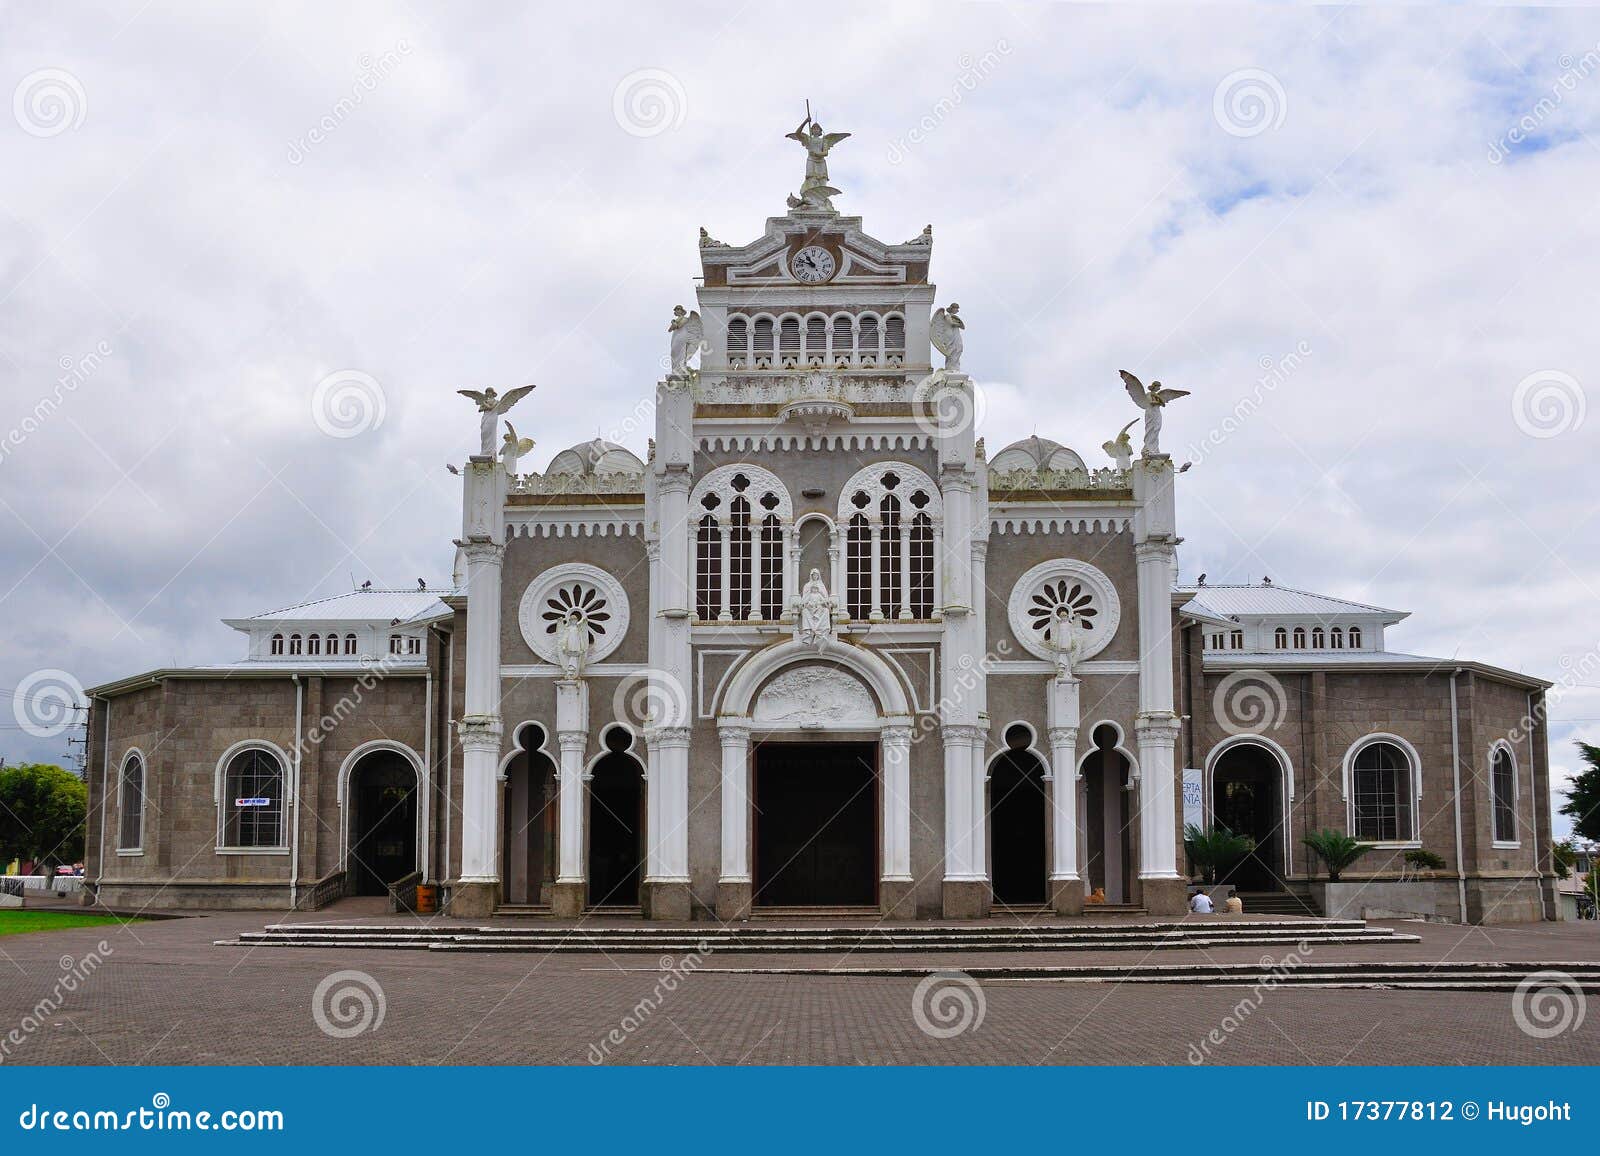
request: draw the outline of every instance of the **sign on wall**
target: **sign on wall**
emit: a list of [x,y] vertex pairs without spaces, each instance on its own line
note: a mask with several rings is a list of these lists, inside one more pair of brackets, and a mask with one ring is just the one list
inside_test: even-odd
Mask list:
[[272,799],[265,797],[250,797],[246,798],[236,798],[235,802],[235,806],[240,808],[251,807],[266,807],[272,805]]
[[1204,814],[1202,770],[1193,768],[1184,768],[1182,779],[1182,796],[1184,823],[1186,827],[1191,824],[1204,827]]

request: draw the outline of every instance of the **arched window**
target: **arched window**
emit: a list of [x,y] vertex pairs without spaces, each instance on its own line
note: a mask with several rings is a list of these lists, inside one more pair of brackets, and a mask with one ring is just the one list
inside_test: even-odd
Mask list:
[[797,368],[801,353],[801,344],[800,323],[798,318],[790,316],[783,318],[780,324],[779,343],[780,365],[784,368]]
[[1351,626],[1349,629],[1349,642],[1350,648],[1355,649],[1361,648],[1362,642],[1362,636],[1361,629],[1357,626]]
[[863,314],[859,319],[857,343],[857,360],[860,365],[875,366],[881,361],[879,318],[873,314]]
[[325,651],[328,656],[336,656],[339,652],[339,635],[330,632],[325,639]]
[[932,617],[936,603],[937,543],[942,515],[938,491],[926,474],[910,463],[881,462],[858,471],[842,488],[838,520],[846,526],[846,606],[852,618],[907,620]]
[[417,636],[407,636],[406,641],[406,653],[409,655],[417,655],[421,654],[422,646],[422,639]]
[[1325,649],[1326,643],[1324,630],[1321,626],[1313,627],[1312,636],[1312,649]]
[[388,654],[393,655],[400,655],[402,652],[402,636],[398,634],[391,634],[389,638]]
[[307,635],[306,644],[306,654],[312,656],[318,656],[321,652],[321,637],[314,633]]
[[300,634],[296,633],[289,636],[289,643],[288,652],[290,656],[298,656],[302,654],[303,648],[303,640]]
[[1493,823],[1493,841],[1498,844],[1513,844],[1518,841],[1516,808],[1517,796],[1517,779],[1515,762],[1509,749],[1504,746],[1497,746],[1492,754],[1491,767],[1491,784]]
[[1359,840],[1379,842],[1400,842],[1413,840],[1413,770],[1408,753],[1394,742],[1373,741],[1360,748],[1355,755],[1351,765],[1352,835]]
[[1241,630],[1235,630],[1230,633],[1230,649],[1240,650],[1244,648],[1244,632]]
[[271,636],[269,647],[269,653],[274,656],[280,656],[284,654],[285,640],[284,635],[280,633],[276,633]]
[[807,366],[820,367],[826,365],[827,351],[827,319],[820,315],[812,315],[806,319],[804,349]]
[[791,593],[787,553],[793,514],[788,492],[776,475],[760,466],[733,463],[712,470],[697,483],[691,494],[691,508],[699,513],[695,558],[696,617],[701,620],[740,621],[772,620],[780,617]]
[[750,352],[749,341],[749,328],[747,319],[735,316],[728,321],[726,347],[728,361],[731,368],[745,368]]
[[754,368],[770,368],[772,363],[773,349],[773,319],[769,317],[760,317],[755,320],[752,357]]
[[1304,627],[1296,626],[1293,632],[1293,645],[1295,649],[1304,649],[1306,646],[1306,632]]
[[902,314],[889,314],[885,319],[885,338],[884,342],[886,363],[891,366],[903,365],[906,345],[905,328],[905,320]]
[[145,786],[145,772],[142,758],[135,752],[126,758],[119,779],[119,808],[120,816],[118,849],[122,851],[143,850],[143,813]]
[[1274,630],[1274,643],[1276,649],[1286,649],[1288,645],[1288,634],[1286,629],[1280,626]]
[[283,823],[284,769],[275,755],[263,748],[253,747],[239,752],[228,764],[223,781],[221,846],[229,848],[266,848],[279,849],[284,846]]
[[1331,628],[1329,633],[1331,649],[1343,649],[1344,645],[1344,634],[1342,628],[1336,626]]
[[839,368],[847,368],[854,363],[855,338],[852,320],[848,315],[838,315],[833,320],[831,330],[831,353],[833,364]]

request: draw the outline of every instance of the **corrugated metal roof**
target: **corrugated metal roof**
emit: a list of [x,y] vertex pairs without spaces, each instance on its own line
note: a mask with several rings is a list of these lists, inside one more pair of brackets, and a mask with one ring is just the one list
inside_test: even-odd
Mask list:
[[369,589],[340,594],[254,615],[244,621],[294,620],[299,621],[424,621],[450,614],[451,610],[439,599],[442,591]]
[[1204,613],[1217,617],[1248,616],[1305,616],[1321,618],[1347,617],[1354,615],[1377,615],[1389,622],[1398,622],[1410,612],[1397,611],[1284,586],[1257,584],[1244,585],[1209,585],[1188,590],[1192,597],[1183,609],[1185,613]]

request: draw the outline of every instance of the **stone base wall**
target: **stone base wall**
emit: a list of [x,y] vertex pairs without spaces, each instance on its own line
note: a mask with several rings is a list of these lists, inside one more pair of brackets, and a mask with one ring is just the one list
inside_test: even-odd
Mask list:
[[96,900],[99,905],[116,909],[189,910],[291,910],[290,889],[286,884],[266,883],[237,884],[217,883],[104,883],[97,889]]
[[[1312,893],[1326,916],[1332,918],[1392,918],[1419,917],[1455,923],[1461,922],[1460,893],[1456,879],[1429,879],[1421,880],[1367,880],[1333,883],[1312,883]],[[1537,922],[1547,917],[1537,880],[1467,879],[1467,922],[1477,924]]]

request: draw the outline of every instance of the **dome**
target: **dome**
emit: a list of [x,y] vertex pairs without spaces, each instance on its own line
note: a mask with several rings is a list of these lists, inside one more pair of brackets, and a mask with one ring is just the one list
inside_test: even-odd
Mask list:
[[1059,471],[1072,469],[1086,470],[1085,463],[1074,451],[1052,440],[1035,435],[1015,442],[1003,449],[990,460],[989,465],[992,470],[1003,473],[1016,470]]
[[596,437],[590,441],[574,446],[555,455],[546,470],[546,474],[590,475],[595,474],[644,474],[645,464],[630,451],[620,445]]

